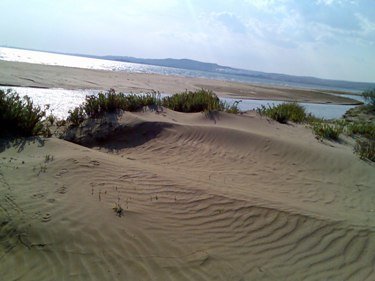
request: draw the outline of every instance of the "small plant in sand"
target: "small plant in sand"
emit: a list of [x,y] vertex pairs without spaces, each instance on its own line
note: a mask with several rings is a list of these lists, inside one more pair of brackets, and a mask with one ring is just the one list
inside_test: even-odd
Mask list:
[[115,203],[114,207],[113,208],[113,209],[117,216],[121,217],[123,215],[124,211],[124,210],[119,203]]
[[46,173],[47,169],[47,166],[45,165],[40,165],[40,168],[37,174],[38,177],[41,173]]
[[306,112],[304,107],[294,102],[292,103],[283,103],[275,106],[275,105],[267,107],[263,105],[255,110],[262,116],[266,116],[279,122],[284,124],[290,121],[297,123],[301,123],[306,121],[309,116]]
[[46,115],[46,111],[41,109],[39,106],[35,106],[32,101],[28,96],[20,97],[17,93],[10,90],[4,91],[0,89],[0,136],[8,135],[13,136],[22,136],[49,135],[49,130],[43,122]]

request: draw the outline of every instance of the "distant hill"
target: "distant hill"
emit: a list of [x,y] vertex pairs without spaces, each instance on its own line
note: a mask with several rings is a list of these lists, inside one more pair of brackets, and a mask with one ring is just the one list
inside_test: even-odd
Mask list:
[[83,56],[93,58],[109,60],[134,63],[152,65],[177,68],[183,69],[196,70],[202,71],[215,72],[220,71],[220,69],[236,70],[236,69],[224,66],[221,66],[217,64],[211,63],[202,62],[189,59],[175,59],[171,58],[161,59],[147,59],[131,57],[123,56],[99,56],[76,54],[79,56]]

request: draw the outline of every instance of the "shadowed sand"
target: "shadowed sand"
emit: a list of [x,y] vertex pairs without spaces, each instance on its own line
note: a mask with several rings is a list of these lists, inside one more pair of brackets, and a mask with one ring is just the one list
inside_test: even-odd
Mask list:
[[117,91],[132,92],[143,92],[158,91],[171,94],[188,90],[194,90],[202,88],[212,90],[220,96],[242,98],[290,101],[321,103],[350,104],[360,104],[359,102],[345,97],[331,95],[319,90],[308,90],[283,87],[257,85],[224,81],[217,80],[171,76],[164,75],[131,73],[73,68],[58,66],[52,66],[15,62],[0,61],[0,85],[11,86],[74,89],[88,89],[107,90],[114,87]]
[[[4,280],[287,280],[354,280],[375,280],[374,264],[375,258],[375,179],[374,166],[358,159],[353,153],[349,145],[334,143],[321,143],[315,139],[310,130],[303,126],[279,124],[251,113],[240,116],[224,114],[206,115],[202,113],[186,114],[165,110],[159,114],[155,112],[125,113],[115,121],[117,130],[113,134],[103,135],[97,141],[95,131],[90,139],[81,138],[86,147],[56,139],[34,139],[14,145],[4,144],[0,159],[0,271]],[[111,208],[118,202],[125,211],[119,218]],[[102,122],[98,126],[102,132],[108,124]]]

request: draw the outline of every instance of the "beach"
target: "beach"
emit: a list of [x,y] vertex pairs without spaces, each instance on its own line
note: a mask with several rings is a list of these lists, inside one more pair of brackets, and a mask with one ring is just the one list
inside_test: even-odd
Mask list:
[[[164,93],[172,94],[189,90],[193,91],[202,88],[214,91],[219,97],[227,97],[243,99],[254,99],[284,101],[291,101],[313,103],[328,103],[345,105],[360,104],[355,100],[341,96],[330,95],[330,91],[314,90],[251,84],[209,79],[172,76],[156,74],[134,73],[86,69],[69,67],[2,61],[0,59],[0,86],[7,86],[33,87],[44,88],[83,89],[92,89],[105,91],[113,88],[117,91],[138,93],[145,92],[158,91]],[[334,93],[349,94],[344,92],[332,91]]]
[[[353,139],[343,138],[341,142],[321,141],[303,124],[280,124],[253,111],[240,114],[231,114],[222,112],[180,113],[164,108],[156,110],[146,108],[139,112],[126,112],[97,119],[75,131],[74,143],[63,139],[36,137],[13,140],[3,139],[0,144],[0,272],[3,280],[268,280],[308,281],[335,280],[374,280],[375,240],[375,181],[374,164],[359,159],[353,152]],[[0,61],[0,84],[11,86],[76,89],[92,89],[140,92],[157,91],[171,93],[202,88],[211,89],[221,96],[347,104],[352,100],[315,91],[245,84],[203,79],[144,74],[124,73]]]

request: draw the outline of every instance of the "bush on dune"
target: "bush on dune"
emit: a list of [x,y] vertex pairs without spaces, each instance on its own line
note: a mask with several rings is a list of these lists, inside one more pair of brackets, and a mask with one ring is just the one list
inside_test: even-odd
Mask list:
[[295,102],[291,103],[283,103],[276,106],[269,106],[267,107],[263,105],[259,108],[257,108],[257,112],[262,116],[266,116],[279,122],[284,124],[290,121],[297,123],[301,123],[306,121],[309,115],[306,112],[304,107],[300,105]]
[[191,112],[214,111],[224,111],[225,107],[224,103],[211,91],[206,90],[202,89],[194,92],[188,91],[181,93],[176,94],[170,97],[163,98],[162,105],[172,110],[182,112]]
[[83,110],[85,114],[89,117],[94,118],[102,116],[105,113],[113,113],[117,112],[121,110],[126,111],[135,111],[139,110],[145,106],[156,105],[156,94],[134,95],[135,94],[126,95],[122,93],[117,93],[111,88],[108,92],[104,93],[99,93],[98,96],[91,95],[86,97],[86,101],[83,105]]
[[46,115],[46,111],[41,109],[39,106],[35,106],[29,97],[26,96],[22,98],[16,92],[0,90],[0,136],[20,136],[24,137],[44,134],[48,134],[48,129],[43,122]]
[[194,91],[187,91],[180,93],[175,94],[169,97],[164,97],[162,100],[162,105],[174,111],[190,113],[195,112],[199,112],[224,111],[228,113],[236,114],[240,112],[238,105],[241,101],[236,101],[231,105],[225,102],[221,101],[215,93],[209,90],[202,89]]
[[76,126],[83,122],[86,118],[97,118],[102,116],[106,113],[116,113],[120,111],[137,111],[141,109],[145,106],[152,106],[157,104],[157,100],[156,93],[140,95],[130,94],[131,95],[126,95],[122,93],[117,93],[112,89],[108,90],[110,91],[104,93],[100,93],[96,96],[94,95],[86,96],[85,102],[81,105],[69,111],[69,115],[67,119],[72,125]]

